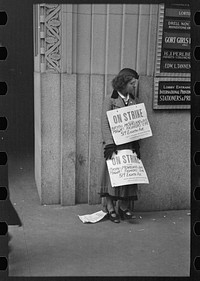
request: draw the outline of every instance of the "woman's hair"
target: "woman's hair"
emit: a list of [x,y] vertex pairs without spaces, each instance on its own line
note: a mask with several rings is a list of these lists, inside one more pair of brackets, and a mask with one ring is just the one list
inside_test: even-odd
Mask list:
[[125,68],[121,70],[116,77],[112,80],[112,84],[113,88],[114,89],[118,91],[122,91],[126,86],[128,82],[132,80],[133,78],[138,79],[139,77],[138,73],[134,70],[129,68]]

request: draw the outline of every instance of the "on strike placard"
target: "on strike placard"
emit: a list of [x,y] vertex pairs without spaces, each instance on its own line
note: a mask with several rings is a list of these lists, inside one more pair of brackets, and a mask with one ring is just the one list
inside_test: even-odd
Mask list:
[[107,110],[107,115],[110,127],[115,144],[118,145],[145,138],[152,136],[152,133],[148,119],[146,109],[144,103],[140,103],[140,104],[133,105],[121,108],[108,111]]
[[114,187],[133,184],[149,184],[149,181],[145,170],[141,160],[137,158],[136,154],[132,152],[133,151],[128,149],[126,150],[119,150],[117,154],[113,154],[112,158],[106,161],[107,163],[108,170],[112,187]]

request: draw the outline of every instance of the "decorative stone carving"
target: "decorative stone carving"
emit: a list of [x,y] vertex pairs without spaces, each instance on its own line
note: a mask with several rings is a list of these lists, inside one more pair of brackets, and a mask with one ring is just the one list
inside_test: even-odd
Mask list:
[[61,35],[60,37],[61,29],[61,5],[57,4],[40,4],[40,27],[41,33],[40,31],[41,47],[41,71],[44,72],[60,72],[61,66],[60,67],[61,61],[61,49],[60,51],[61,45]]

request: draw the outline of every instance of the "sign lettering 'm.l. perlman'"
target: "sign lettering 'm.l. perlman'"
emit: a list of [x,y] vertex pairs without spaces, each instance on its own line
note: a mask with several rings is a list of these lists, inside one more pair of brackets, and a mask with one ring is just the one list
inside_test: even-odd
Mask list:
[[146,138],[152,136],[152,133],[148,119],[146,109],[144,103],[140,103],[140,104],[133,105],[121,108],[108,111],[107,110],[107,115],[112,134],[115,144],[119,145],[122,144],[137,140]]
[[137,158],[136,154],[131,151],[133,150],[119,150],[118,153],[113,155],[112,159],[107,160],[107,165],[111,183],[112,187],[114,187],[133,184],[149,184],[149,181],[145,170],[141,160]]

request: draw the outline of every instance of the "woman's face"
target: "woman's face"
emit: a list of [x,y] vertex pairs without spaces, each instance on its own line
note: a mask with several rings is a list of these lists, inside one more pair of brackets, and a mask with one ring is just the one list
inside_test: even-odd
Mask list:
[[128,95],[126,94],[130,93],[134,95],[135,95],[135,89],[137,85],[138,81],[138,80],[134,78],[128,82],[123,92],[124,95]]

